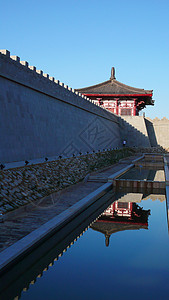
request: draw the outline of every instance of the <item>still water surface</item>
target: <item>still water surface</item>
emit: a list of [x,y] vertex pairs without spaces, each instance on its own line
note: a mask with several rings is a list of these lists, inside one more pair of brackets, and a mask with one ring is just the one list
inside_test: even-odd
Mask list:
[[[41,278],[37,278],[36,283],[30,286],[26,292],[22,292],[21,300],[38,300],[93,299],[101,300],[106,299],[169,299],[169,251],[168,228],[166,209],[166,200],[158,200],[152,201],[150,197],[146,200],[139,201],[136,194],[136,204],[133,203],[134,194],[131,198],[129,194],[127,199],[123,199],[123,204],[119,204],[119,209],[117,202],[109,208],[101,218],[88,229],[67,252],[46,271]],[[150,209],[150,215],[147,214]]]
[[135,180],[142,180],[159,181],[165,181],[165,177],[164,170],[158,169],[154,169],[143,167],[140,164],[140,166],[132,168],[125,173],[118,177],[118,179]]

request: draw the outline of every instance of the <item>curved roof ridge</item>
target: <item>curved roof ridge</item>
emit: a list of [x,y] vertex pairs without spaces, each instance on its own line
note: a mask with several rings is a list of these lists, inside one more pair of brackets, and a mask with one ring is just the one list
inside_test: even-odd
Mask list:
[[153,92],[153,90],[147,90],[139,88],[137,88],[121,83],[114,78],[109,80],[98,84],[82,88],[78,89],[75,90],[78,91],[82,93],[95,94],[146,94],[152,94]]
[[152,93],[153,90],[147,90],[140,88],[136,88],[125,84],[120,82],[115,79],[112,79],[114,80],[110,80],[112,81],[118,85],[122,86],[123,88],[123,86],[127,89],[133,90],[136,91],[141,91],[139,92],[143,91],[141,92],[145,91],[144,92]]
[[77,91],[91,89],[92,88],[99,87],[106,84],[111,82],[113,80],[107,80],[107,81],[94,85],[82,88],[78,89],[76,89]]

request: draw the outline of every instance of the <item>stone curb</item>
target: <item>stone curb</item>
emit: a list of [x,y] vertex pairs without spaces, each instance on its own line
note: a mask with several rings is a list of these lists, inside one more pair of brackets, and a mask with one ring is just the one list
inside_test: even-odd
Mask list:
[[169,185],[166,185],[166,203],[167,217],[167,221],[169,221]]
[[164,166],[165,176],[166,186],[169,186],[169,156],[164,156]]
[[117,172],[112,175],[108,177],[108,182],[110,182],[115,181],[113,180],[127,171],[135,165],[133,164],[131,164],[126,167]]
[[165,165],[164,168],[165,174],[165,178],[166,186],[169,186],[169,167]]
[[140,157],[133,160],[132,163],[133,164],[131,164],[117,172],[112,175],[108,177],[108,182],[112,182],[115,178],[121,175],[133,167],[135,162],[136,162],[142,159],[143,157],[144,159],[144,155],[141,155]]
[[169,186],[166,186],[166,199],[168,210],[169,208]]

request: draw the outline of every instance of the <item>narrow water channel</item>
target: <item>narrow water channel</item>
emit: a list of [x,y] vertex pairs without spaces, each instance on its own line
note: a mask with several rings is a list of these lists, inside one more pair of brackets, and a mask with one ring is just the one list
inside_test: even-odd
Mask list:
[[[138,192],[134,193],[128,192],[115,195],[115,202],[110,205],[98,219],[90,227],[62,256],[51,263],[48,269],[46,269],[30,283],[25,281],[25,287],[18,297],[23,300],[39,300],[92,299],[154,299],[168,299],[169,291],[168,279],[169,277],[169,254],[168,223],[167,219],[165,195],[157,192],[154,194]],[[57,254],[57,246],[53,249]],[[43,257],[39,264],[43,264]],[[36,270],[38,275],[38,265]],[[18,289],[19,281],[16,286]],[[13,291],[16,289],[14,284]]]
[[160,181],[164,181],[165,183],[165,177],[164,170],[161,168],[157,169],[157,167],[152,168],[148,167],[144,167],[142,165],[132,168],[117,178],[121,179],[130,180],[132,179],[137,180],[143,180]]

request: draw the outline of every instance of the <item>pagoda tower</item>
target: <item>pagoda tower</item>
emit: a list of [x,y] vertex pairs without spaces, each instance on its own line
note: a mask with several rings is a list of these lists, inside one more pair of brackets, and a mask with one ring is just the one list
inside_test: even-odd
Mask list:
[[132,116],[138,116],[140,111],[148,105],[154,105],[154,100],[152,100],[153,90],[146,90],[129,86],[122,83],[116,80],[115,75],[115,69],[116,68],[112,67],[110,80],[103,82],[99,84],[75,90],[90,98],[95,103],[118,115],[123,116],[129,115]]

